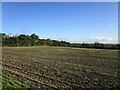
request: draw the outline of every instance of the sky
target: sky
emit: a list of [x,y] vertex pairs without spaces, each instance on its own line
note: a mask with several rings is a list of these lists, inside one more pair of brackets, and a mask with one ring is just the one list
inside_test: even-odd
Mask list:
[[91,43],[97,41],[103,43],[116,43],[118,40],[118,3],[116,2],[3,2],[2,5],[2,32],[13,35],[23,34],[27,34],[29,35],[33,33],[37,34],[41,38],[47,38],[51,39],[68,41],[72,43],[76,43],[87,42]]

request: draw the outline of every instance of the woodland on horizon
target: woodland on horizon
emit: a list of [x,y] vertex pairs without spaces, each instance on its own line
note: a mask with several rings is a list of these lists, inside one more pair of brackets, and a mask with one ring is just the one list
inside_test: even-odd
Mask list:
[[30,35],[22,34],[16,36],[16,35],[11,36],[4,33],[0,33],[0,38],[2,39],[1,42],[0,42],[3,47],[7,46],[9,47],[13,47],[28,46],[56,46],[67,47],[71,47],[86,48],[99,48],[103,49],[101,48],[106,49],[119,49],[120,44],[119,46],[119,44],[105,44],[97,42],[93,43],[95,44],[85,43],[72,43],[64,41],[53,40],[49,39],[40,39],[39,36],[34,33]]

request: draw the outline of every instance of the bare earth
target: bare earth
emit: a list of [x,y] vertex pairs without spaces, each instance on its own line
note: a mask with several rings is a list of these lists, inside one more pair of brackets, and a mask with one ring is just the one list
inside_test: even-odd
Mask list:
[[3,55],[2,59],[3,63],[3,75],[6,75],[12,78],[13,81],[16,81],[21,83],[27,88],[49,88],[53,89],[60,88],[117,88],[118,86],[118,79],[117,75],[118,67],[118,50],[97,49],[90,49],[78,48],[58,47],[50,47],[42,46],[40,47],[13,47],[9,48],[7,47],[2,49]]

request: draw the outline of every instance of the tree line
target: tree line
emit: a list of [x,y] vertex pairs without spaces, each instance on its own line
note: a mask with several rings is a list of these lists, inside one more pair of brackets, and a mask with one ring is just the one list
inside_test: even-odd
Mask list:
[[17,36],[13,36],[7,35],[4,33],[0,33],[0,35],[2,42],[1,41],[3,47],[4,46],[8,46],[12,47],[16,46],[20,47],[18,46],[38,46],[42,45],[47,46],[62,46],[66,47],[70,45],[70,43],[69,42],[61,41],[46,39],[40,39],[38,35],[34,34],[29,35],[21,34]]
[[7,46],[9,47],[13,47],[28,46],[58,46],[67,47],[71,47],[86,48],[99,48],[103,49],[101,48],[108,49],[119,49],[120,44],[119,46],[119,44],[104,44],[97,42],[93,43],[95,44],[85,43],[72,43],[64,41],[53,40],[49,39],[40,39],[38,35],[34,34],[34,33],[30,35],[23,34],[11,36],[4,33],[0,33],[0,42],[1,40],[0,45],[4,46],[3,47]]

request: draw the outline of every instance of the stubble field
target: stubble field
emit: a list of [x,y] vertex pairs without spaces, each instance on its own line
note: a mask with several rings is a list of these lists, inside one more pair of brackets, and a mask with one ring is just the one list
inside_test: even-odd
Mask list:
[[118,50],[97,49],[76,48],[62,47],[54,47],[42,46],[40,47],[6,47],[2,48],[2,63],[3,69],[2,67],[3,79],[3,89],[8,88],[48,88],[52,89],[63,88],[117,88],[118,86]]

